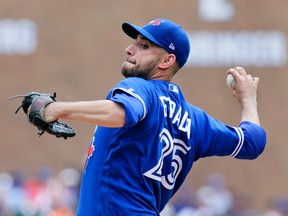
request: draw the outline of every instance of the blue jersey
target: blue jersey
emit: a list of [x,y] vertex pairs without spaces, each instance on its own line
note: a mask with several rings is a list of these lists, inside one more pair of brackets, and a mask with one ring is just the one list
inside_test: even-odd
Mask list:
[[139,78],[126,78],[109,91],[107,99],[122,104],[125,110],[126,118],[125,126],[118,128],[96,127],[94,135],[90,145],[89,151],[83,175],[77,216],[112,216],[117,215],[121,216],[152,215],[158,215],[183,182],[191,169],[194,161],[204,157],[213,156],[228,156],[243,159],[253,159],[263,152],[266,142],[266,135],[263,128],[250,122],[244,122],[238,127],[233,127],[226,125],[211,117],[202,110],[186,102],[182,92],[176,84],[158,80],[146,80]]

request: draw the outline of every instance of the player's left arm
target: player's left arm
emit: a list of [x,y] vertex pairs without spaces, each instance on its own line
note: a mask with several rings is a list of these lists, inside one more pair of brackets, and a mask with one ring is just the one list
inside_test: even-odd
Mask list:
[[44,114],[44,118],[49,122],[53,122],[54,120],[62,118],[63,119],[74,120],[91,123],[97,125],[107,127],[122,127],[125,123],[125,110],[121,104],[114,102],[110,100],[97,100],[95,101],[88,101],[66,102],[57,102],[48,105],[45,109]]

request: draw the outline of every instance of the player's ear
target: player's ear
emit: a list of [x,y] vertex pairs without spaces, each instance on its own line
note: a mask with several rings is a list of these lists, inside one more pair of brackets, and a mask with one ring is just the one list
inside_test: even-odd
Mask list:
[[173,54],[165,53],[167,54],[164,54],[160,63],[159,62],[159,67],[162,69],[166,69],[170,67],[174,64],[176,60],[176,56]]

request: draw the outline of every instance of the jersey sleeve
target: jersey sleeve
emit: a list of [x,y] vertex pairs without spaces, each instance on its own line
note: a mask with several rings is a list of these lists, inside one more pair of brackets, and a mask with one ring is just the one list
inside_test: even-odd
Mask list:
[[263,151],[265,147],[266,143],[266,134],[265,130],[261,127],[257,125],[250,122],[243,122],[237,127],[233,127],[225,124],[216,119],[215,119],[208,115],[203,111],[198,112],[194,117],[193,137],[194,137],[196,145],[196,151],[195,156],[196,160],[202,157],[215,156],[223,156],[234,157],[240,159],[254,159],[258,157]]
[[125,92],[117,91],[112,98],[109,99],[111,100],[122,105],[124,107],[125,111],[125,123],[124,127],[128,127],[132,126],[136,124],[144,118],[144,107],[142,102],[132,95],[129,95],[131,94]]
[[239,153],[235,155],[236,158],[241,159],[254,159],[258,157],[264,150],[266,145],[267,139],[266,131],[261,127],[260,126],[253,123],[251,122],[245,121],[241,123],[239,127],[243,132],[244,139],[242,147],[239,152]]
[[144,119],[147,113],[148,105],[147,101],[149,97],[148,93],[145,90],[144,85],[146,85],[146,81],[139,78],[128,78],[123,80],[119,83],[112,89],[110,91],[106,99],[111,100],[122,105],[125,110],[125,123],[124,127],[130,127],[136,124],[140,121]]

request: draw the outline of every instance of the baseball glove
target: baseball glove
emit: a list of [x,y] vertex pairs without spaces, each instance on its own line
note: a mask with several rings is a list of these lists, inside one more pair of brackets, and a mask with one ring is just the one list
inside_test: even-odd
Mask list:
[[10,98],[9,97],[10,100],[15,98],[22,97],[23,97],[22,103],[16,111],[15,113],[16,115],[21,108],[22,108],[24,112],[27,116],[30,123],[38,128],[39,132],[38,133],[39,137],[45,132],[54,135],[59,138],[62,138],[67,139],[67,137],[72,137],[76,135],[76,134],[75,130],[66,124],[61,123],[57,120],[52,122],[49,122],[45,121],[43,114],[46,106],[51,103],[56,102],[56,93],[52,94],[48,94],[35,92],[31,92],[25,95],[17,95]]

